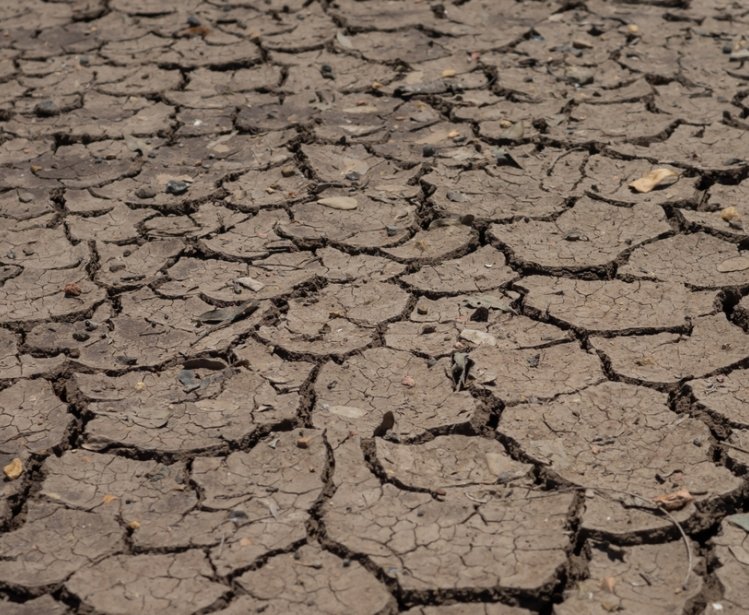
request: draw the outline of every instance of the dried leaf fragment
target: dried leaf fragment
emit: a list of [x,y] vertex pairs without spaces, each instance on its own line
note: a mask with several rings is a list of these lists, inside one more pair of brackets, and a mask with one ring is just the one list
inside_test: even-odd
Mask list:
[[20,458],[15,457],[8,464],[3,467],[3,472],[8,479],[14,480],[21,476],[23,472],[23,464]]
[[614,593],[614,588],[616,583],[616,579],[610,576],[606,576],[601,581],[601,589],[609,593]]
[[320,199],[318,199],[317,204],[334,209],[345,210],[352,210],[358,208],[358,203],[356,199],[352,197],[340,196],[335,196],[333,197],[327,197]]
[[135,530],[139,529],[141,527],[141,523],[139,521],[135,520],[131,520],[128,524],[128,528]]
[[727,222],[735,219],[739,217],[738,210],[734,207],[727,207],[722,210],[720,214],[721,219]]
[[655,189],[672,185],[679,179],[679,174],[670,169],[664,168],[657,168],[652,170],[644,176],[630,183],[629,186],[638,193],[648,193]]
[[687,489],[680,489],[680,490],[659,496],[652,500],[661,508],[668,511],[679,510],[683,508],[695,499]]
[[118,499],[118,497],[114,495],[110,494],[105,494],[102,498],[103,503],[105,504],[109,504],[114,501]]
[[723,261],[716,266],[717,272],[725,273],[745,270],[749,268],[749,257],[743,256],[738,256]]

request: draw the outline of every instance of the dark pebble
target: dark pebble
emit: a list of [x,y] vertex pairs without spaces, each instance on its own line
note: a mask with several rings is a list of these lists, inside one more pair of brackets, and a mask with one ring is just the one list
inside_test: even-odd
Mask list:
[[122,263],[118,262],[114,262],[109,265],[109,271],[114,273],[125,269],[125,265]]
[[122,364],[131,366],[136,364],[137,363],[137,359],[133,357],[126,356],[122,355],[124,356],[119,356],[116,358],[117,362],[121,363]]
[[98,325],[94,322],[90,320],[85,320],[84,322],[84,326],[87,331],[92,331],[98,328]]
[[57,105],[51,100],[45,100],[40,102],[34,107],[34,111],[37,116],[42,117],[50,117],[59,114],[59,109]]
[[165,191],[170,194],[175,195],[181,195],[187,192],[190,186],[184,181],[171,180],[167,182]]
[[320,69],[321,75],[325,78],[329,79],[333,79],[334,78],[333,67],[328,64],[323,64]]
[[398,228],[394,226],[386,226],[386,230],[387,236],[391,237],[397,235],[398,233]]
[[350,171],[352,172],[347,173],[345,177],[346,179],[350,181],[355,182],[359,180],[361,176],[359,172],[354,171]]
[[435,155],[436,151],[433,145],[425,145],[422,150],[422,155],[425,157],[431,157]]
[[80,65],[85,66],[89,66],[90,64],[90,59],[89,57],[84,55],[79,57],[79,61]]
[[351,560],[348,558],[344,558],[342,561],[342,566],[345,567],[349,567],[351,564]]
[[86,341],[90,338],[89,334],[85,332],[74,332],[73,334],[73,338],[77,341],[81,342]]
[[138,188],[135,192],[135,196],[141,199],[145,199],[154,198],[156,195],[156,190],[148,185],[144,187]]
[[725,54],[729,54],[733,52],[732,44],[728,43],[722,47],[722,52]]
[[186,23],[191,27],[197,27],[201,26],[201,22],[199,18],[198,19],[195,15],[191,15],[187,17]]

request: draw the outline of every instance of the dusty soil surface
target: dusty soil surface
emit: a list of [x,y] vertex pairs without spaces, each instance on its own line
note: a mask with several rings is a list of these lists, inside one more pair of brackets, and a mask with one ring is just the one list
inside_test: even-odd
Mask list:
[[0,611],[5,615],[297,615],[742,614],[749,610],[749,9],[742,0],[2,0],[0,4],[0,572]]

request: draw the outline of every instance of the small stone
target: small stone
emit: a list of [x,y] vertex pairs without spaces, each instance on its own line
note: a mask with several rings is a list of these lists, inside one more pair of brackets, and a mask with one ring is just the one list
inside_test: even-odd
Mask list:
[[398,228],[394,226],[388,225],[387,227],[386,225],[386,230],[387,236],[391,237],[397,235],[398,233]]
[[79,62],[81,66],[86,66],[86,67],[90,65],[90,60],[89,56],[84,55],[79,57]]
[[733,47],[730,43],[726,43],[722,48],[722,53],[727,54],[728,54],[732,53],[733,49]]
[[85,320],[84,323],[84,328],[88,331],[93,331],[97,329],[98,328],[98,324],[90,320]]
[[351,171],[345,175],[345,178],[350,181],[355,182],[359,181],[361,177],[360,173],[359,173],[355,171]]
[[198,27],[202,25],[200,19],[198,18],[194,15],[190,15],[189,17],[188,15],[186,22],[188,26],[193,27]]
[[117,272],[125,269],[125,264],[120,262],[111,262],[108,268],[110,272]]
[[88,333],[79,331],[75,331],[77,332],[74,332],[72,337],[77,341],[82,342],[87,341],[90,337]]
[[425,145],[422,150],[422,153],[423,157],[431,157],[435,155],[436,151],[433,145]]
[[72,297],[77,297],[81,295],[81,290],[80,286],[76,283],[69,283],[64,286],[63,290],[65,297],[71,298]]
[[328,64],[323,64],[320,68],[321,75],[325,78],[328,79],[334,79],[334,75],[332,66]]
[[417,313],[421,315],[426,315],[428,312],[428,308],[425,306],[421,306],[417,307]]
[[128,528],[132,530],[136,530],[140,528],[141,527],[141,523],[139,521],[135,520],[131,520],[128,524]]
[[34,111],[37,116],[42,117],[49,117],[57,115],[60,111],[57,105],[51,100],[45,100],[40,102],[34,107]]
[[738,209],[734,207],[726,207],[721,211],[720,215],[721,219],[727,222],[735,219],[739,217]]
[[176,180],[171,180],[167,182],[165,190],[168,194],[177,195],[181,195],[187,192],[190,186],[185,182]]
[[139,187],[135,192],[135,196],[141,199],[147,199],[154,198],[157,194],[155,189],[150,186]]
[[8,479],[14,480],[20,477],[23,472],[23,464],[20,458],[15,457],[8,464],[3,467],[3,472]]
[[296,440],[296,445],[298,448],[305,449],[309,448],[310,443],[311,439],[309,436],[301,436]]
[[34,198],[34,197],[31,193],[25,192],[21,192],[18,194],[18,198],[21,203],[27,203],[31,202]]
[[281,173],[283,177],[291,177],[295,175],[296,173],[296,168],[292,165],[286,165],[288,166],[284,166],[281,170]]

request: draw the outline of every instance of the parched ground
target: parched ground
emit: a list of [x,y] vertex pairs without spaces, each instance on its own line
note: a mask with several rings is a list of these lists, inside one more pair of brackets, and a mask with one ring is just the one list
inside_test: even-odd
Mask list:
[[0,612],[4,615],[395,615],[746,614],[749,606],[749,6],[738,0],[0,0],[0,560]]

